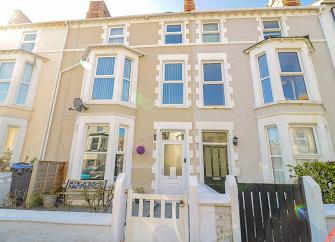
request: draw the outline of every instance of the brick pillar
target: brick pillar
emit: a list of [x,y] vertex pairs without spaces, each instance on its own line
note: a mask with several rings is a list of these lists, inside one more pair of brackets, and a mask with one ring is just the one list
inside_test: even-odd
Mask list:
[[194,0],[184,0],[184,12],[188,12],[196,10],[195,9],[195,4]]
[[100,1],[90,1],[89,9],[87,13],[86,18],[99,18],[110,17],[110,14],[106,5],[104,1],[102,0]]

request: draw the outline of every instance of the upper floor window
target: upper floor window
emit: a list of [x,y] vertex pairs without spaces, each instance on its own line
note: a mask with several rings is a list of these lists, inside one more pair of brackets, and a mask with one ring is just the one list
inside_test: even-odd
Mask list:
[[129,102],[129,99],[131,87],[131,80],[132,64],[132,60],[126,58],[124,64],[124,71],[123,78],[122,91],[121,100],[125,102]]
[[219,23],[203,23],[202,26],[202,41],[205,43],[215,43],[220,42],[220,34]]
[[96,68],[94,78],[92,97],[93,100],[110,100],[113,98],[114,84],[115,77],[114,75],[115,61],[115,57],[98,57],[97,60]]
[[164,65],[163,82],[163,92],[162,103],[165,104],[184,104],[184,86],[183,63],[165,63]]
[[15,66],[15,62],[0,62],[0,103],[3,103],[7,101],[7,98],[10,87],[13,70],[14,66]]
[[178,44],[183,43],[183,29],[182,24],[167,24],[165,27],[165,44]]
[[214,106],[225,105],[225,96],[224,83],[222,67],[222,63],[220,62],[212,62],[210,63],[203,63],[203,102],[204,106]]
[[36,32],[31,32],[33,33],[24,33],[21,45],[21,49],[28,51],[33,51],[35,47],[35,45],[37,34]]
[[109,29],[108,42],[108,43],[119,44],[123,44],[124,42],[124,29],[125,31],[124,27],[112,27]]
[[27,101],[28,94],[30,85],[31,85],[31,80],[33,69],[33,65],[29,63],[26,63],[24,69],[20,84],[19,83],[19,88],[16,99],[16,104],[23,105],[25,105]]
[[276,37],[280,37],[282,36],[282,32],[281,25],[279,20],[264,20],[262,21],[263,33],[264,39],[267,39],[271,37],[271,38]]
[[298,54],[297,52],[278,52],[278,54],[280,65],[280,73],[281,79],[284,95],[286,100],[309,100],[307,92],[304,78],[304,74],[300,65]]
[[281,151],[281,147],[279,134],[277,126],[266,127],[267,132],[269,148],[269,152],[272,166],[273,174],[274,179],[275,183],[284,183],[285,181],[285,174],[282,157]]
[[261,84],[262,88],[263,98],[264,103],[268,103],[273,102],[273,97],[272,92],[271,81],[269,72],[268,67],[267,58],[266,54],[262,54],[262,55],[258,57],[259,77],[260,75]]

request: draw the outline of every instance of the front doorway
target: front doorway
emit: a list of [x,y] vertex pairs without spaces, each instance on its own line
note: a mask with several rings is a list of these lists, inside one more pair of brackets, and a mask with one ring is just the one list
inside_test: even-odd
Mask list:
[[180,131],[162,131],[161,134],[161,144],[160,151],[161,149],[160,162],[160,166],[159,193],[164,194],[183,194],[185,191],[186,159],[185,150],[185,133]]
[[205,131],[202,133],[203,145],[204,179],[205,184],[220,193],[225,193],[225,179],[229,172],[228,165],[227,132]]

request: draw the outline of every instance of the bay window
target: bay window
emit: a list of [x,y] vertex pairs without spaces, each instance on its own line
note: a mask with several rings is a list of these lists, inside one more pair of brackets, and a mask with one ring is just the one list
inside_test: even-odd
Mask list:
[[166,25],[165,26],[165,44],[179,44],[183,43],[183,29],[182,24],[168,24]]
[[278,56],[280,64],[280,73],[283,90],[286,100],[308,100],[308,96],[305,84],[304,75],[299,60],[297,52],[278,52]]
[[16,99],[16,104],[20,105],[24,105],[26,104],[28,95],[29,89],[31,83],[31,79],[33,70],[33,65],[29,63],[26,63],[24,69],[23,73],[19,87],[18,93]]
[[10,61],[8,62],[0,62],[0,103],[2,103],[6,102],[8,94],[12,80],[11,81],[13,69],[15,64],[15,62],[10,62]]
[[123,78],[122,93],[121,100],[125,102],[129,102],[130,89],[131,83],[131,78],[132,64],[132,60],[126,58],[124,64],[124,71]]
[[225,105],[225,97],[224,82],[222,68],[222,63],[220,62],[210,62],[208,63],[203,63],[203,102],[204,106],[216,106]]
[[264,103],[268,103],[273,102],[273,97],[272,92],[271,81],[268,67],[267,58],[266,54],[262,54],[262,55],[258,57],[259,74],[261,82],[263,97],[263,99]]
[[110,100],[113,98],[114,84],[115,77],[114,75],[115,61],[115,57],[98,57],[97,60],[96,69],[94,79],[93,90],[92,95],[92,99],[99,100]]
[[184,81],[183,68],[184,64],[182,63],[165,63],[164,66],[163,82],[162,87],[163,91],[162,100],[162,104],[168,105],[171,104],[175,104],[179,105],[180,104],[184,104]]
[[114,179],[121,173],[123,172],[124,168],[125,151],[126,141],[126,128],[122,127],[119,127],[118,132],[118,145],[116,153],[115,165],[114,172]]

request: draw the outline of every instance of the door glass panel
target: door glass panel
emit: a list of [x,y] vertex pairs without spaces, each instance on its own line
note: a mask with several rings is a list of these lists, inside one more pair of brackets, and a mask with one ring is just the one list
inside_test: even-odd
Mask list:
[[83,164],[82,168],[81,179],[84,180],[103,180],[104,178],[106,161],[107,153],[108,142],[109,132],[109,126],[88,126],[88,129],[84,154]]
[[165,140],[184,140],[184,133],[180,132],[162,132],[162,139]]
[[173,177],[178,176],[182,176],[182,145],[180,144],[164,144],[164,176],[169,176]]

